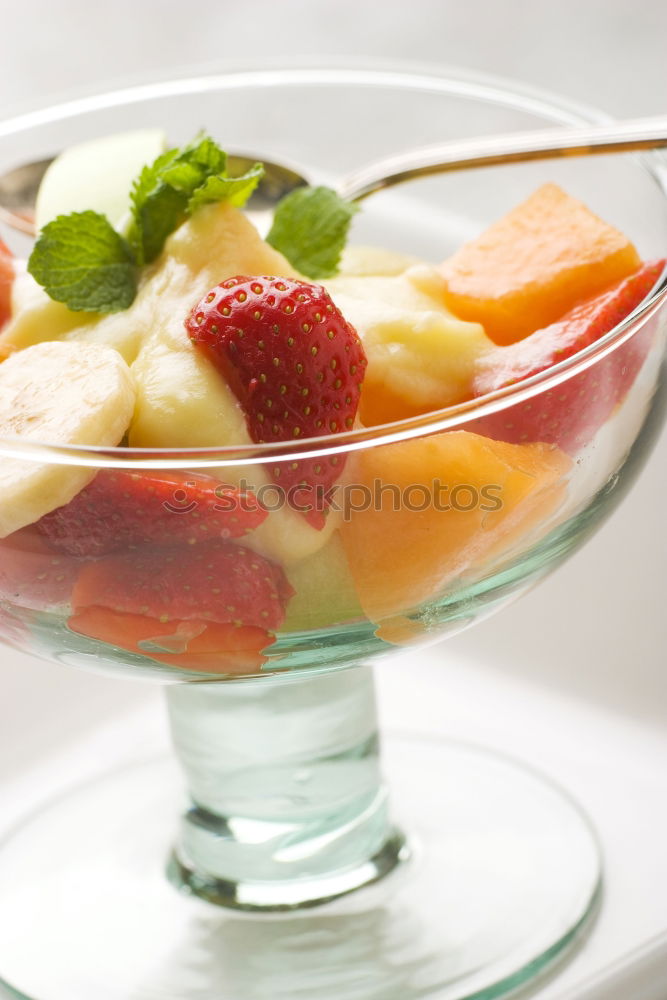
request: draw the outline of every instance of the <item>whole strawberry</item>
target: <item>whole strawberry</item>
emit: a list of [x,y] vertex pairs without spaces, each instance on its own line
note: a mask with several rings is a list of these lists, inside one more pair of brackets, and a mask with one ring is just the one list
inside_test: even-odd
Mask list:
[[[343,432],[353,427],[367,361],[361,341],[353,327],[347,322],[322,286],[288,278],[235,276],[216,286],[195,306],[185,324],[192,342],[205,349],[244,407],[250,435],[255,443],[293,441]],[[302,512],[314,527],[323,527],[326,495],[341,473],[344,461],[340,455],[295,462],[272,463],[268,468],[273,481],[285,491],[290,505]]]

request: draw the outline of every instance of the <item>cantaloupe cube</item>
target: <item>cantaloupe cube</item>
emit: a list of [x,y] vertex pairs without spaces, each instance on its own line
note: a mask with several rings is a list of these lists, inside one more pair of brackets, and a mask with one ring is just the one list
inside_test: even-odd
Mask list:
[[564,192],[555,184],[549,182],[472,241],[464,245],[443,264],[446,303],[454,313],[464,319],[482,323],[489,337],[499,344],[510,344],[553,322],[579,302],[596,294],[637,270],[641,261],[632,243],[618,230],[600,219],[582,203]]
[[[350,569],[365,614],[376,623],[407,611],[441,595],[457,577],[474,569],[475,576],[484,573],[487,558],[496,563],[501,554],[533,537],[562,500],[566,476],[572,461],[556,447],[543,444],[514,445],[494,441],[468,431],[453,431],[358,452],[353,480],[370,492],[369,502],[351,513],[340,530]],[[350,491],[350,508],[362,506],[363,490]]]

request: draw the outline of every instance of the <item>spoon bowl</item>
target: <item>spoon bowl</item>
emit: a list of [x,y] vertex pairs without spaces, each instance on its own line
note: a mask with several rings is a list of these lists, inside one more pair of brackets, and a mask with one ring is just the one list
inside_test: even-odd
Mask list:
[[0,176],[0,221],[12,228],[28,235],[35,235],[34,210],[38,191],[43,177],[54,158],[47,158],[20,165]]

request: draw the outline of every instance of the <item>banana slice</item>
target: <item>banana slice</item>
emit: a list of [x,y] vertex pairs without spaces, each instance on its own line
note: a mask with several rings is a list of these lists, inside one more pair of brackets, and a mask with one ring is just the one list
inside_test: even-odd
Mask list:
[[[131,421],[135,402],[135,387],[129,368],[117,352],[104,346],[83,343],[45,342],[12,355],[0,365],[0,457],[3,439],[19,439],[59,445],[115,446],[121,440]],[[0,461],[0,538],[36,521],[45,514],[69,502],[95,475],[95,469],[70,465],[47,464],[7,456]]]

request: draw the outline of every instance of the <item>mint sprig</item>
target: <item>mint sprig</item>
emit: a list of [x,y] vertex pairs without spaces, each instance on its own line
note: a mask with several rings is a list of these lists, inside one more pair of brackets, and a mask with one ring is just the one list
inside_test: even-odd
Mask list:
[[55,218],[44,227],[29,259],[28,270],[53,300],[65,303],[72,311],[113,312],[128,308],[135,298],[137,286],[137,270],[132,251],[126,240],[112,227],[104,215],[91,211],[85,211]]
[[316,280],[331,277],[337,272],[341,255],[347,239],[351,221],[358,208],[355,204],[341,199],[331,188],[319,186],[298,188],[283,198],[276,208],[272,227],[267,237],[267,242],[284,255],[297,270],[305,276]]
[[[175,148],[164,153],[152,164],[144,168],[134,184],[131,192],[132,220],[128,236],[139,264],[150,263],[159,255],[168,236],[184,222],[192,212],[190,202],[196,192],[214,178],[227,179],[227,156],[209,136],[201,135],[182,149]],[[208,201],[225,200],[221,199],[209,198]]]
[[39,235],[28,262],[28,270],[52,299],[62,302],[74,311],[109,313],[129,308],[135,297],[141,267],[154,261],[162,250],[166,239],[199,207],[209,202],[228,201],[241,208],[253,192],[263,173],[262,164],[256,164],[242,177],[229,177],[227,173],[227,154],[208,136],[201,134],[188,146],[168,150],[143,169],[133,184],[131,195],[131,220],[126,237],[115,231],[104,215],[91,211],[60,216],[48,224]]

